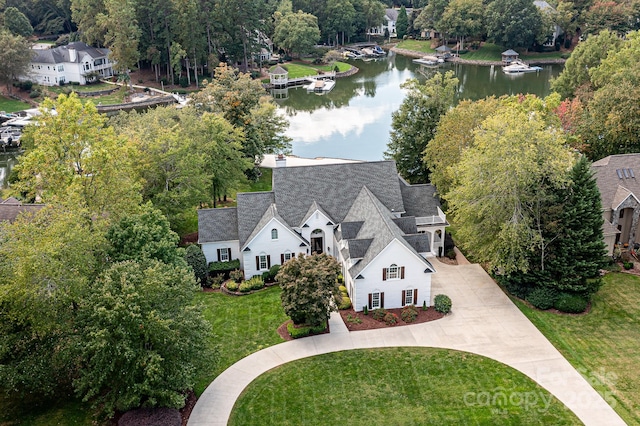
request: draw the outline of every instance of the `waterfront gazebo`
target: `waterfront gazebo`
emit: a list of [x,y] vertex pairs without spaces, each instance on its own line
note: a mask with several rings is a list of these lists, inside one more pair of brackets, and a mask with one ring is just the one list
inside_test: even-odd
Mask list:
[[288,71],[279,65],[269,72],[270,80],[270,84],[274,87],[286,87],[288,83]]
[[519,53],[511,49],[510,49],[503,52],[502,53],[502,60],[503,64],[507,65],[519,59]]

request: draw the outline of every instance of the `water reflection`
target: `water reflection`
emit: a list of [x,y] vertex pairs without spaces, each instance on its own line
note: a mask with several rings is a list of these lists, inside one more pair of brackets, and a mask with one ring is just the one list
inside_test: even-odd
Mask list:
[[546,96],[550,89],[549,80],[560,73],[561,66],[546,66],[538,73],[514,76],[505,75],[499,67],[461,65],[448,63],[436,69],[414,64],[410,58],[390,54],[388,58],[371,62],[352,61],[361,71],[350,77],[338,79],[335,88],[329,93],[319,97],[301,88],[289,89],[276,100],[282,113],[288,118],[290,125],[287,135],[293,139],[293,154],[307,157],[330,156],[368,160],[381,160],[389,137],[392,112],[398,109],[406,94],[399,86],[409,78],[427,79],[438,71],[453,70],[460,81],[458,99],[479,99],[493,95],[528,93]]

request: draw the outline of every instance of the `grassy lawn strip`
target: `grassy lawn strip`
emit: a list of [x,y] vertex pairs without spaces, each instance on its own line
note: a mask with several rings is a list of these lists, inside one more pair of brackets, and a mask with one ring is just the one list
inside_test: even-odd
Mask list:
[[0,111],[4,111],[9,113],[24,110],[32,107],[27,103],[12,99],[0,96]]
[[502,57],[501,53],[506,50],[497,45],[490,43],[484,42],[478,50],[471,50],[464,54],[459,56],[462,59],[468,60],[489,61],[501,61]]
[[[384,348],[337,352],[291,362],[270,371],[256,379],[243,393],[234,408],[229,425],[299,425],[303,424],[350,425],[470,424],[514,425],[581,424],[572,412],[526,376],[511,368],[490,359],[458,351],[429,348]],[[543,401],[550,401],[548,407]]]
[[200,372],[195,389],[196,394],[200,395],[216,376],[234,363],[252,353],[267,347],[283,342],[277,331],[278,326],[288,319],[281,306],[279,286],[274,286],[266,290],[242,297],[235,297],[220,293],[202,293],[198,295],[199,301],[205,305],[205,317],[212,324],[214,335],[214,342],[218,345],[217,364],[212,366],[210,370]]
[[404,40],[397,44],[397,48],[416,51],[427,53],[435,53],[436,51],[430,47],[432,42],[429,40],[413,40],[407,39],[409,40]]
[[[288,70],[288,77],[291,79],[317,75],[319,71],[327,72],[332,71],[335,66],[338,66],[340,72],[348,71],[352,65],[341,62],[336,62],[332,65],[316,65],[304,62],[291,62],[281,65]],[[274,69],[277,65],[270,68]]]
[[531,309],[516,300],[516,303],[521,310],[570,362],[576,368],[583,374],[596,390],[600,392],[626,422],[631,425],[640,425],[640,371],[637,367],[640,362],[640,352],[637,347],[640,340],[640,278],[632,275],[620,273],[609,273],[604,278],[604,284],[600,291],[594,296],[590,313],[578,316],[560,315]]

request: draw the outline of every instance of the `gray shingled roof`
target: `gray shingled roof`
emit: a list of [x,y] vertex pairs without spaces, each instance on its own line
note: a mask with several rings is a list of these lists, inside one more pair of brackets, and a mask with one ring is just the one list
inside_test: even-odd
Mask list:
[[348,247],[349,255],[351,259],[356,259],[363,258],[367,252],[373,240],[374,239],[352,239],[348,241]]
[[405,234],[415,234],[418,232],[415,217],[409,216],[410,217],[394,218],[393,221],[401,230]]
[[519,53],[511,49],[509,49],[503,52],[502,53],[503,56],[519,56]]
[[411,185],[400,179],[400,187],[406,213],[404,216],[425,217],[437,215],[440,204],[438,197],[436,195],[436,188],[430,184],[425,184]]
[[271,191],[269,192],[263,192],[241,193],[237,193],[238,225],[238,237],[241,248],[245,243],[254,230],[266,211],[275,201],[274,193]]
[[269,71],[269,74],[279,75],[283,75],[288,73],[288,71],[281,66],[279,65],[277,65],[273,70]]
[[345,222],[341,223],[340,228],[341,232],[337,239],[344,239],[348,240],[356,238],[357,235],[364,222],[362,221],[355,222]]
[[[67,45],[49,49],[35,49],[36,55],[31,62],[36,63],[49,63],[54,64],[76,62],[74,63],[79,63],[83,57],[82,53],[88,54],[92,59],[107,57],[109,53],[109,49],[97,48],[90,46],[83,42],[72,42]],[[78,52],[74,61],[72,61],[69,53],[69,49],[74,49]]]
[[31,213],[35,214],[42,208],[46,205],[42,204],[6,204],[2,203],[0,206],[0,221],[7,221],[12,222],[16,220],[19,215],[23,213],[27,214]]
[[396,239],[405,246],[427,265],[429,269],[434,270],[431,264],[416,251],[403,237],[403,233],[399,227],[393,222],[391,211],[384,206],[366,186],[364,186],[354,201],[344,221],[350,222],[363,221],[363,224],[358,233],[357,238],[359,240],[371,239],[372,240],[363,256],[361,261],[351,267],[349,271],[354,278],[392,241]]
[[[627,194],[625,190],[633,194],[640,200],[640,153],[633,154],[613,155],[594,162],[591,167],[595,174],[596,180],[601,196],[603,209],[608,210],[618,206],[613,204],[620,203],[621,194]],[[633,171],[634,178],[630,176],[629,170]],[[617,170],[620,170],[622,178],[618,176]],[[627,168],[627,175],[623,172]]]
[[232,241],[238,239],[238,231],[237,208],[218,208],[214,209],[202,209],[198,210],[198,243],[204,243],[222,241]]
[[400,191],[396,167],[393,161],[349,163],[308,166],[274,168],[273,173],[273,190],[275,194],[275,201],[282,216],[290,226],[298,226],[301,222],[308,210],[309,202],[315,200],[336,223],[342,222],[362,188],[365,184],[369,189],[384,206],[397,212],[404,212],[404,207]]
[[431,250],[430,245],[429,236],[426,234],[414,234],[412,235],[405,235],[404,238],[418,253],[426,253]]
[[387,8],[386,10],[385,8],[385,14],[387,18],[391,21],[397,21],[399,11],[395,9],[391,8]]

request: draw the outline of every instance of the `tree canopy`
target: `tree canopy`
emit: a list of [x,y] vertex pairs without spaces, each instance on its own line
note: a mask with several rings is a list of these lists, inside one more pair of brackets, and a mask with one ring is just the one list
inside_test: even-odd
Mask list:
[[402,88],[408,91],[407,95],[399,109],[392,114],[392,130],[385,157],[395,160],[399,173],[411,183],[429,183],[429,170],[423,161],[423,153],[429,142],[434,136],[436,128],[441,116],[453,105],[458,79],[454,77],[453,71],[449,71],[444,74],[438,73],[433,77],[422,84],[417,80],[411,79],[402,84]]
[[542,31],[541,24],[543,20],[540,12],[531,0],[493,0],[486,8],[486,26],[488,38],[501,46],[509,48],[529,47],[534,43]]
[[0,83],[6,84],[7,90],[11,94],[11,83],[20,76],[26,74],[29,64],[34,53],[31,49],[28,41],[20,35],[13,35],[7,30],[0,28]]
[[275,43],[286,51],[299,56],[312,50],[314,45],[319,41],[320,37],[320,30],[319,30],[316,17],[310,14],[299,11],[296,13],[288,13],[278,19],[275,29],[273,40]]

